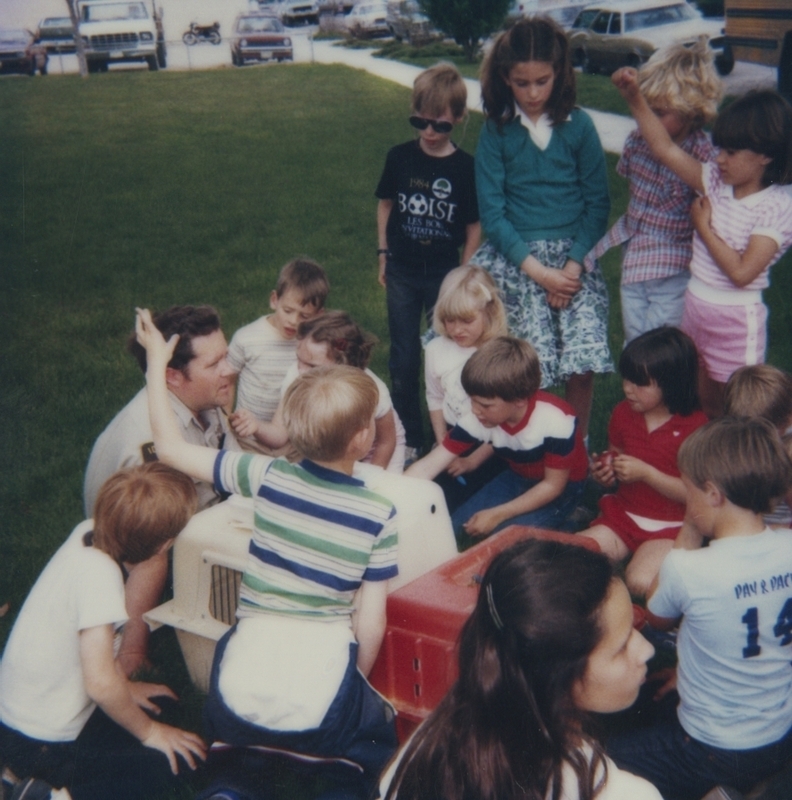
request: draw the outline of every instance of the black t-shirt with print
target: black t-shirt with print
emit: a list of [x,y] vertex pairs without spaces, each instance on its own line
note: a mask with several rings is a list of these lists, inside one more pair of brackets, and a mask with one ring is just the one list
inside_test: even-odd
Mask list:
[[387,226],[387,243],[394,260],[407,266],[425,267],[430,270],[446,271],[459,265],[459,248],[465,243],[467,226],[479,220],[474,173],[474,158],[457,147],[451,155],[444,157],[429,156],[421,149],[417,139],[392,147],[388,154],[385,166],[375,193],[378,198],[393,200],[393,205]]

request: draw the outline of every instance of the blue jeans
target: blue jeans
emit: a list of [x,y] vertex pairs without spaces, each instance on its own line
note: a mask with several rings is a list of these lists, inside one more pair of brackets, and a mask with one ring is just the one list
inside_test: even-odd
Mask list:
[[[452,516],[452,523],[455,535],[460,538],[464,533],[463,525],[476,513],[508,502],[523,494],[536,485],[539,481],[526,479],[509,468],[487,484],[456,510]],[[541,507],[509,519],[497,526],[492,532],[496,532],[512,524],[531,526],[555,530],[564,530],[564,525],[569,515],[574,511],[584,491],[585,481],[568,481],[562,493],[552,501]]]
[[204,718],[208,738],[235,746],[264,745],[304,754],[330,758],[346,758],[363,768],[356,794],[364,798],[370,793],[380,774],[398,746],[393,709],[368,683],[357,669],[356,662],[358,644],[350,644],[349,663],[337,694],[318,728],[301,731],[277,731],[253,724],[238,716],[225,704],[219,689],[219,674],[221,661],[228,642],[236,629],[232,628],[219,640],[215,652],[210,679],[209,691],[204,711]]
[[623,733],[608,740],[606,751],[619,767],[645,778],[655,785],[666,800],[699,800],[716,785],[730,786],[744,792],[781,769],[792,756],[792,729],[778,742],[763,747],[746,750],[728,750],[709,746],[694,739],[687,734],[675,716],[673,720],[660,724]]
[[625,341],[629,342],[640,334],[664,325],[680,327],[684,308],[684,296],[690,276],[688,270],[669,277],[638,282],[620,286],[620,290]]
[[389,259],[386,268],[386,293],[390,344],[389,367],[393,405],[405,428],[407,447],[422,447],[424,440],[420,398],[421,349],[420,334],[422,315],[426,315],[427,325],[431,325],[431,313],[436,302],[440,286],[448,270],[427,270],[424,266],[408,267]]

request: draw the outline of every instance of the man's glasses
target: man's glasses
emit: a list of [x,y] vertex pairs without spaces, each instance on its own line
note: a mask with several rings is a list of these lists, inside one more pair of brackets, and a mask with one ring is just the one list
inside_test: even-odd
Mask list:
[[411,126],[419,130],[425,130],[427,127],[431,126],[436,133],[443,134],[447,134],[451,132],[454,126],[452,122],[427,119],[419,116],[409,116],[409,122]]

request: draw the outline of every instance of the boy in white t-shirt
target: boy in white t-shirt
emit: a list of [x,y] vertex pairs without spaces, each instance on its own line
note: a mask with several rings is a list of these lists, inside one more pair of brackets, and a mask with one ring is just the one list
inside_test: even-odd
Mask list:
[[[767,528],[762,517],[792,484],[792,466],[776,430],[766,419],[741,420],[727,417],[713,421],[694,432],[681,447],[678,461],[687,494],[687,521],[673,549],[666,558],[648,602],[649,620],[655,628],[668,629],[679,622],[677,683],[680,700],[675,720],[618,736],[608,743],[607,751],[619,767],[651,780],[667,800],[698,800],[719,783],[745,791],[778,770],[792,755],[792,538],[787,531]],[[703,536],[711,540],[708,547],[700,548]]]
[[245,432],[253,421],[271,422],[280,401],[282,384],[287,370],[296,362],[297,330],[301,323],[313,318],[322,312],[329,290],[329,284],[324,270],[318,263],[306,258],[294,258],[281,269],[276,285],[270,296],[270,307],[273,312],[237,330],[229,344],[228,361],[238,375],[236,412],[229,418],[236,432],[242,439],[244,449],[262,452],[270,452]]
[[197,735],[158,722],[145,712],[160,713],[155,698],[176,698],[166,686],[129,681],[114,659],[114,632],[126,619],[122,565],[138,564],[167,549],[195,511],[198,498],[191,478],[156,461],[117,472],[105,482],[96,500],[93,519],[80,524],[50,560],[25,601],[10,635],[0,666],[0,748],[5,766],[19,778],[35,778],[65,791],[51,796],[87,800],[148,800],[174,790],[179,764],[194,768],[205,756],[205,745]]

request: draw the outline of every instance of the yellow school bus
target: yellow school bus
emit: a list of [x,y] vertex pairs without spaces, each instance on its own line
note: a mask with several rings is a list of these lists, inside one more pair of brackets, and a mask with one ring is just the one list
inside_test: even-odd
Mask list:
[[725,0],[725,22],[726,42],[736,60],[742,60],[777,67],[779,91],[788,98],[792,97],[792,0]]

